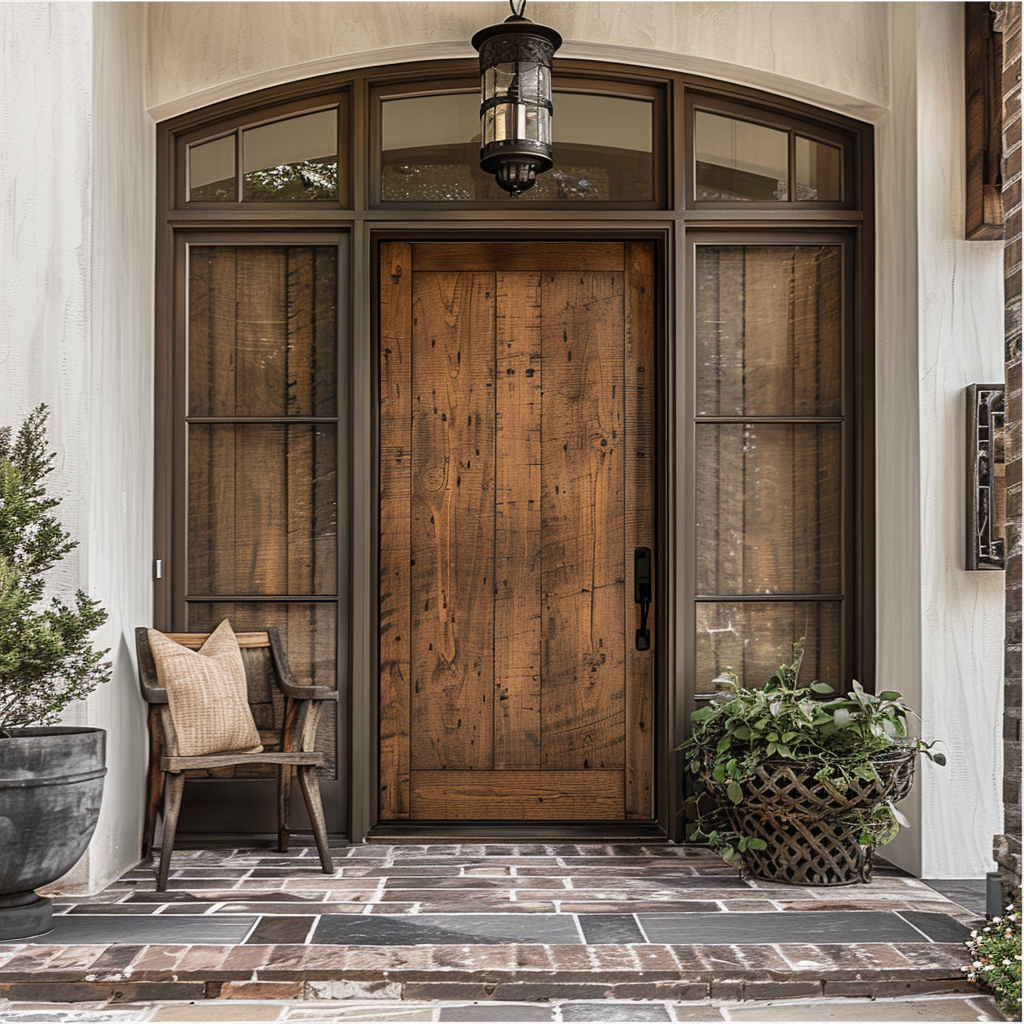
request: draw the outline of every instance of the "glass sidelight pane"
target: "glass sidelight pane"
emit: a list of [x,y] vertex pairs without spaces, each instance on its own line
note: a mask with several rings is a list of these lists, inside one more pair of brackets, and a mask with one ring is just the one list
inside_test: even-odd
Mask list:
[[[212,631],[224,618],[228,618],[236,632],[259,631],[275,626],[279,631],[289,664],[297,683],[336,688],[337,608],[335,602],[313,603],[288,602],[195,602],[187,605],[188,618],[187,629],[196,632]],[[326,757],[326,777],[335,779],[337,756],[335,705],[329,705],[320,721],[316,747]],[[268,684],[265,704],[253,707],[258,728],[275,728],[283,716],[283,703],[275,688]],[[256,766],[257,770],[233,772],[236,777],[268,775],[276,778],[276,768],[268,772],[265,766]]]
[[796,191],[796,201],[838,201],[842,200],[841,189],[841,151],[838,147],[816,142],[797,135],[795,142],[796,165],[795,169]]
[[331,109],[278,121],[242,132],[243,160],[243,187],[245,200],[338,200],[338,109]]
[[788,133],[757,124],[703,111],[696,111],[695,123],[696,198],[700,200],[789,201]]
[[322,424],[192,424],[189,429],[188,464],[188,592],[192,594],[332,594],[336,593],[337,529],[336,427]]
[[189,253],[189,316],[188,321],[189,415],[196,416],[334,415],[337,331],[337,252],[333,247],[285,246],[194,246]]
[[841,411],[842,281],[842,251],[840,246],[700,246],[696,247],[696,381],[698,415],[839,415]]
[[189,201],[235,201],[237,197],[235,150],[235,134],[206,143],[189,147]]
[[697,592],[703,594],[834,594],[840,592],[841,437],[839,424],[698,424],[697,431],[696,483],[697,493]]
[[[555,168],[539,176],[535,186],[518,198],[516,202],[611,201],[637,201],[654,199],[653,157],[654,105],[650,100],[554,91],[554,115],[551,122]],[[478,92],[389,99],[382,101],[382,165],[381,200],[389,201],[508,201],[508,196],[479,168],[481,123]],[[505,116],[501,106],[490,117]]]
[[817,679],[838,689],[845,685],[840,671],[840,632],[841,604],[837,602],[783,602],[697,603],[696,671],[696,693],[712,694],[721,687],[713,681],[724,667],[732,668],[746,687],[757,688],[764,684],[781,664],[793,662],[793,642],[805,636],[806,644],[800,679],[805,686]]

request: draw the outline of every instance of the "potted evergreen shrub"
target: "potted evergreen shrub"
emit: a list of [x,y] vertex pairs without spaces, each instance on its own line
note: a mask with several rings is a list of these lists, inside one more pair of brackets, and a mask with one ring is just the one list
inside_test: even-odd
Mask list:
[[36,408],[14,436],[10,427],[0,428],[0,941],[48,932],[53,906],[33,891],[59,878],[81,858],[98,820],[105,769],[104,730],[54,726],[61,711],[110,677],[110,666],[90,642],[90,634],[106,620],[106,611],[79,590],[73,605],[44,596],[45,575],[77,545],[51,512],[60,500],[46,494],[45,481],[55,457],[46,451],[46,406]]
[[895,806],[912,788],[917,754],[922,753],[938,764],[945,764],[944,756],[907,730],[909,711],[896,691],[868,694],[857,681],[846,695],[836,695],[828,684],[797,685],[805,642],[794,644],[794,661],[781,667],[762,689],[746,689],[728,668],[715,680],[723,687],[710,704],[694,712],[692,736],[680,746],[700,787],[690,803],[698,815],[690,838],[705,838],[729,863],[740,864],[755,878],[807,885],[838,885],[870,881],[875,847],[892,840],[906,821]]

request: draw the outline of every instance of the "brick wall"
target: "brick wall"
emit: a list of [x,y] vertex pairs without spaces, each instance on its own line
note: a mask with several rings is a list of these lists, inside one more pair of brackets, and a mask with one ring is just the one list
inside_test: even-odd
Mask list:
[[1021,471],[1022,464],[1021,431],[1021,3],[1001,2],[990,4],[996,15],[996,29],[1001,31],[1003,59],[1003,195],[1006,224],[1004,259],[1005,287],[1005,374],[1008,424],[1010,437],[1007,470],[1007,509],[1006,628],[1003,741],[1004,749],[1004,834],[994,838],[994,853],[1004,885],[1004,896],[1014,893],[1019,906],[1021,877]]

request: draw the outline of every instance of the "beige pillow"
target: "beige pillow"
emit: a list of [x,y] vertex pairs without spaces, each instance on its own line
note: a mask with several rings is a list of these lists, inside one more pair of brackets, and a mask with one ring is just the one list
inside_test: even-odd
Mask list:
[[151,628],[147,632],[160,686],[167,690],[170,713],[178,739],[179,755],[188,756],[234,752],[257,753],[263,750],[248,701],[245,672],[240,650],[229,620],[224,619],[196,653]]

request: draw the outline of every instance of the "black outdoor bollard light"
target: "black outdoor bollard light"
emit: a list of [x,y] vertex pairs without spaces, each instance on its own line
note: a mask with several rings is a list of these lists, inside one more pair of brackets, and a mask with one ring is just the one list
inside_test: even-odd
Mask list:
[[535,185],[536,176],[552,167],[552,97],[551,80],[553,55],[562,43],[561,35],[553,29],[533,23],[523,16],[526,0],[520,0],[518,10],[513,0],[509,0],[513,14],[503,23],[482,29],[473,36],[472,44],[479,53],[481,81],[481,169],[494,175],[499,186],[515,197]]

